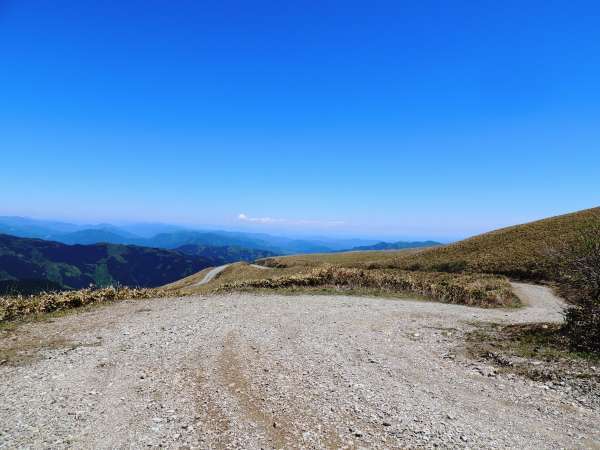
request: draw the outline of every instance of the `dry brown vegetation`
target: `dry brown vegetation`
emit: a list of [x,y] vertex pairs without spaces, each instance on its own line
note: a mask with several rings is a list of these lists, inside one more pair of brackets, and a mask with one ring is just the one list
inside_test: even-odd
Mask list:
[[[486,284],[493,280],[498,285],[509,282],[503,276],[521,280],[554,282],[563,288],[568,284],[561,267],[573,267],[577,261],[565,252],[558,263],[555,249],[575,247],[583,231],[600,226],[600,207],[578,212],[494,231],[453,244],[436,248],[393,251],[378,251],[304,255],[268,258],[258,261],[263,265],[274,269],[272,275],[267,277],[258,273],[247,276],[243,271],[236,273],[231,282],[217,282],[211,285],[220,290],[249,288],[278,289],[289,286],[332,287],[351,289],[369,287],[388,293],[409,292],[443,301],[471,304],[483,304],[501,306],[514,303],[496,295],[495,288]],[[487,287],[480,289],[472,289],[475,285]],[[486,278],[486,274],[500,277]],[[482,294],[487,289],[490,295]],[[327,264],[335,267],[326,269]]]
[[339,265],[344,267],[365,268],[389,268],[400,255],[414,254],[422,251],[425,249],[405,249],[401,250],[381,251],[360,251],[333,253],[313,254],[295,255],[291,256],[263,258],[258,261],[261,265],[274,268],[311,267],[317,267],[323,264]]
[[435,272],[416,272],[392,270],[368,270],[327,265],[311,269],[308,273],[280,275],[264,278],[236,280],[222,283],[214,291],[221,292],[235,290],[261,289],[312,288],[331,288],[345,291],[352,290],[374,290],[379,293],[405,293],[449,303],[455,303],[488,307],[509,306],[517,306],[519,302],[506,278],[489,275],[457,275]]
[[35,314],[124,299],[211,293],[238,290],[306,289],[326,289],[345,292],[368,293],[397,296],[409,294],[446,302],[485,306],[513,306],[519,303],[512,292],[507,277],[537,281],[554,281],[566,286],[564,276],[571,260],[567,253],[559,253],[562,262],[558,268],[556,249],[575,247],[583,230],[600,226],[600,207],[495,231],[442,247],[393,251],[374,251],[292,256],[262,259],[259,263],[273,269],[263,270],[244,263],[232,264],[207,285],[197,285],[208,269],[158,289],[141,289],[113,288],[52,293],[29,297],[0,298],[0,322]]
[[553,250],[567,246],[576,242],[582,230],[600,223],[600,207],[497,230],[445,246],[425,249],[388,252],[356,252],[327,255],[306,255],[263,259],[260,263],[273,267],[314,267],[325,262],[342,265],[346,267],[448,272],[453,273],[486,273],[506,275],[512,278],[536,281],[558,281],[556,260],[553,255]]
[[0,323],[15,320],[34,315],[65,310],[88,305],[106,303],[121,300],[159,297],[165,295],[162,291],[155,289],[138,289],[122,287],[117,288],[109,287],[101,289],[85,289],[72,291],[52,292],[28,296],[18,296],[0,297]]
[[564,246],[556,252],[556,256],[559,276],[561,280],[560,292],[575,305],[567,311],[563,331],[569,339],[573,350],[600,354],[600,222],[581,230],[576,242]]

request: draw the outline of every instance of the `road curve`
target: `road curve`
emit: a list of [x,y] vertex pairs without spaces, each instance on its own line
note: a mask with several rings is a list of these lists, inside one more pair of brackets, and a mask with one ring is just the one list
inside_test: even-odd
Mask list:
[[[211,269],[210,271],[206,273],[202,280],[192,285],[193,286],[197,286],[206,284],[213,280],[216,276],[232,264],[233,263],[228,263],[230,264],[225,264]],[[250,267],[252,267],[263,270],[268,270],[272,268],[263,266],[256,264],[249,264]]]
[[226,264],[211,269],[210,271],[206,273],[202,280],[191,286],[197,286],[206,284],[215,278],[215,277],[229,266],[232,264]]
[[126,301],[41,322],[25,324],[14,330],[0,331],[0,352],[7,360],[0,367],[0,424],[0,448],[239,448],[593,448],[600,443],[600,410],[591,403],[579,403],[567,389],[501,373],[490,376],[490,368],[457,353],[467,333],[477,328],[477,322],[559,321],[554,299],[545,310],[549,289],[516,285],[527,306],[519,309],[483,309],[431,302],[343,296],[227,295]]
[[[524,283],[511,282],[514,292],[520,299],[525,306],[521,311],[533,316],[537,314],[542,317],[546,317],[545,319],[541,318],[538,320],[530,320],[534,322],[551,321],[558,322],[562,321],[564,311],[567,306],[564,300],[558,297],[550,288],[543,286]],[[550,316],[555,320],[548,320]]]

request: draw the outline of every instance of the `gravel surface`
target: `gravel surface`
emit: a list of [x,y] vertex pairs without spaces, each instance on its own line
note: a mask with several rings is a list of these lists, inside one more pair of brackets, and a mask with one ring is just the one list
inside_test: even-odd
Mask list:
[[200,281],[195,285],[197,286],[201,285],[206,284],[214,279],[215,277],[229,266],[232,264],[226,264],[216,267],[215,267],[208,271],[201,281],[200,279]]
[[545,288],[516,285],[516,290],[530,306],[516,310],[488,310],[429,302],[334,296],[258,296],[238,294],[223,296],[128,301],[61,317],[48,322],[26,324],[0,337],[0,349],[15,351],[0,367],[0,448],[136,448],[149,447],[188,448],[468,448],[597,448],[600,444],[600,411],[574,403],[567,393],[521,377],[500,374],[455,355],[465,333],[484,320],[505,323],[561,320],[561,303]]

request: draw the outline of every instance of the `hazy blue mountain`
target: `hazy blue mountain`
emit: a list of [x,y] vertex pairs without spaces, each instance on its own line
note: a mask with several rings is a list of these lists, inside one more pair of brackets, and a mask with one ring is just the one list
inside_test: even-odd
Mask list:
[[378,240],[368,239],[352,239],[346,238],[336,239],[320,237],[316,237],[314,238],[306,239],[324,246],[332,249],[332,251],[336,251],[343,250],[360,246],[364,246],[373,245],[379,242]]
[[127,224],[116,226],[114,231],[118,234],[122,234],[129,233],[133,236],[143,238],[151,238],[159,234],[168,233],[173,233],[186,230],[186,228],[176,225],[157,223],[138,223],[136,224]]
[[236,247],[257,250],[279,255],[306,253],[322,253],[346,250],[389,249],[409,248],[437,244],[432,242],[420,243],[381,243],[375,240],[321,237],[309,237],[297,238],[271,235],[263,233],[253,233],[216,230],[193,230],[175,225],[156,223],[150,223],[115,225],[106,223],[91,225],[81,225],[16,217],[0,217],[0,232],[20,237],[32,237],[46,239],[68,244],[78,244],[87,245],[99,243],[106,243],[141,246],[166,249],[175,249],[179,247],[191,245],[199,246]]
[[65,244],[78,244],[87,245],[99,243],[126,244],[130,244],[141,238],[132,237],[132,235],[126,236],[114,232],[109,229],[98,229],[88,229],[76,231],[71,233],[50,235],[49,238]]
[[189,244],[176,248],[175,250],[182,253],[195,256],[202,256],[214,262],[214,265],[220,265],[238,261],[243,261],[252,262],[258,259],[276,255],[272,252],[256,249],[252,249],[236,246],[208,246]]
[[267,242],[232,233],[222,232],[186,231],[178,231],[171,233],[161,233],[151,238],[140,241],[143,245],[154,247],[172,249],[186,245],[213,246],[235,246],[272,251],[276,253],[280,253],[278,248],[271,245]]
[[102,224],[90,225],[86,225],[81,227],[78,231],[89,230],[96,230],[109,232],[120,236],[125,238],[134,240],[144,237],[143,235],[134,233],[124,228],[110,224],[106,223],[100,223]]
[[418,248],[429,247],[433,246],[442,245],[441,243],[433,241],[426,241],[406,242],[401,241],[392,243],[386,242],[380,242],[376,244],[367,246],[361,246],[352,248],[351,251],[357,251],[380,250],[393,250],[413,248]]
[[14,216],[0,216],[0,233],[4,233],[22,237],[30,237],[45,238],[54,234],[63,233],[67,233],[75,231],[79,229],[77,225],[67,223],[51,221],[47,221],[27,218]]

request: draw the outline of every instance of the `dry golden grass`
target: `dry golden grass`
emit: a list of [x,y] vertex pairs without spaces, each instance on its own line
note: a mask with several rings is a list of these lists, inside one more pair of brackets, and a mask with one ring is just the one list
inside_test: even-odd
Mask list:
[[[355,289],[360,290],[367,287],[385,293],[409,292],[438,300],[469,304],[480,304],[501,306],[515,304],[508,293],[510,287],[505,276],[534,281],[560,281],[557,272],[556,254],[552,250],[575,241],[582,230],[600,223],[600,207],[494,231],[453,244],[434,248],[393,251],[377,251],[303,255],[267,258],[258,262],[273,269],[269,275],[241,267],[232,270],[205,287],[206,292],[240,289],[282,289],[290,286],[331,287]],[[483,274],[496,275],[489,278]]]
[[498,230],[442,247],[393,251],[373,251],[291,256],[263,259],[260,263],[272,269],[263,270],[244,263],[232,264],[208,284],[198,286],[208,269],[158,289],[141,289],[113,288],[44,294],[32,297],[0,297],[0,322],[11,320],[30,315],[131,298],[145,298],[243,290],[272,290],[292,288],[319,288],[349,292],[365,292],[386,295],[410,294],[446,302],[485,306],[513,306],[519,304],[505,276],[530,280],[557,281],[556,255],[551,250],[573,243],[584,229],[600,224],[600,207]]
[[121,300],[159,297],[167,295],[163,291],[156,289],[142,289],[109,287],[101,289],[86,289],[71,291],[54,292],[28,296],[0,297],[0,323],[19,319],[40,314],[60,311],[95,304],[107,303]]
[[213,267],[209,267],[189,276],[168,284],[161,287],[162,290],[175,291],[191,286],[200,282],[204,277]]
[[258,260],[259,264],[269,267],[279,268],[300,267],[317,267],[323,264],[339,265],[344,267],[367,268],[384,266],[392,263],[399,255],[412,254],[425,250],[423,249],[402,249],[404,250],[380,251],[359,251],[335,253],[311,254],[280,257],[271,257]]
[[575,242],[583,230],[600,223],[600,207],[498,230],[443,247],[428,250],[412,255],[399,255],[391,265],[402,269],[423,270],[460,271],[501,274],[518,279],[557,281],[557,270],[554,250]]
[[497,230],[445,246],[425,249],[389,252],[356,252],[326,255],[307,255],[261,259],[262,264],[277,267],[316,267],[324,263],[340,264],[346,267],[432,271],[456,273],[485,273],[506,275],[515,279],[557,281],[556,261],[552,251],[575,241],[582,231],[592,226],[600,224],[600,207]]
[[268,278],[274,276],[289,275],[307,272],[309,269],[302,267],[296,267],[288,269],[261,269],[244,262],[238,262],[230,265],[216,276],[213,280],[206,284],[202,285],[197,285],[203,278],[208,269],[196,275],[191,276],[161,288],[167,292],[174,290],[183,295],[200,295],[212,293],[217,288],[224,284],[242,280],[254,280]]
[[208,293],[221,293],[234,291],[267,290],[279,291],[289,289],[319,290],[328,292],[333,291],[348,293],[369,293],[377,295],[405,296],[416,296],[445,302],[490,307],[518,306],[519,302],[506,278],[489,275],[463,275],[428,272],[416,272],[393,270],[372,270],[326,265],[311,268],[305,267],[265,270],[256,269],[243,264],[237,264],[224,271],[222,276],[198,288],[195,292]]

